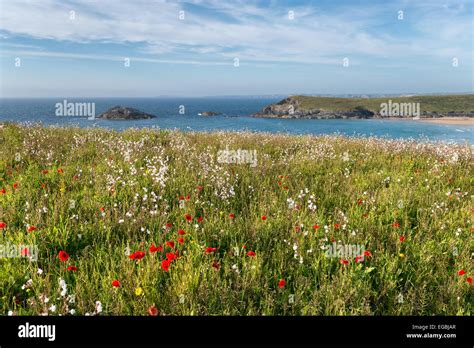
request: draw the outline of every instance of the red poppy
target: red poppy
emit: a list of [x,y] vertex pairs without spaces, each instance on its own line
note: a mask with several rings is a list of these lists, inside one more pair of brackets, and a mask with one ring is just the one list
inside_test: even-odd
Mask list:
[[467,277],[466,280],[469,284],[472,284],[473,280],[471,277]]
[[208,247],[207,247],[205,251],[206,254],[209,254],[216,251],[217,249],[218,248]]
[[348,265],[349,263],[349,261],[344,259],[342,259],[341,258],[340,263],[344,265]]
[[176,259],[176,255],[173,253],[167,253],[166,256],[169,261],[170,262]]
[[18,183],[14,183],[13,186],[14,189],[17,189],[18,187]]
[[150,252],[152,253],[156,252],[160,252],[163,251],[163,247],[161,246],[156,246],[153,244],[152,244],[149,249]]
[[337,231],[340,227],[340,224],[336,223],[335,225],[334,223],[334,227]]
[[32,232],[36,230],[37,228],[34,226],[29,226],[27,230],[28,232]]
[[318,229],[321,227],[319,225],[315,224],[315,226],[314,224],[312,228],[314,229]]
[[261,218],[264,222],[265,220],[266,222],[267,218],[266,216],[262,216]]
[[170,263],[170,261],[166,259],[162,261],[162,269],[167,272],[169,271]]
[[252,257],[256,256],[256,253],[253,251],[249,251],[247,254],[247,256]]
[[234,219],[235,218],[235,214],[231,213],[232,214],[229,214],[230,219]]
[[296,232],[300,232],[301,231],[301,227],[299,226],[295,226],[295,230]]
[[356,262],[357,263],[362,262],[364,257],[362,256],[356,256],[355,260]]
[[358,199],[357,203],[358,205],[362,205],[363,204],[363,200],[362,199]]
[[120,281],[118,280],[113,280],[112,282],[112,286],[115,287],[120,287],[121,285]]
[[69,254],[63,250],[61,250],[58,255],[59,258],[61,262],[64,262],[68,260],[69,258]]
[[203,217],[199,217],[197,221],[199,223],[203,221]]
[[186,197],[186,201],[187,199],[189,202],[190,198],[190,195],[187,195]]
[[400,242],[404,242],[405,241],[405,237],[404,236],[400,236],[399,238]]
[[1,221],[0,222],[0,229],[2,229],[6,228],[7,224],[5,222]]
[[154,304],[153,306],[151,306],[148,310],[149,315],[152,316],[157,316],[158,314],[158,310]]
[[191,220],[192,222],[192,216],[190,214],[186,214],[185,216],[186,220],[190,222]]
[[50,172],[47,170],[43,170],[42,173],[46,175],[47,174]]
[[167,230],[168,229],[172,227],[172,223],[167,223],[166,226]]
[[279,288],[283,288],[286,284],[286,281],[284,279],[280,279],[278,285]]
[[174,241],[170,241],[166,242],[166,245],[171,248],[174,248]]
[[5,188],[2,188],[0,191],[1,194],[5,194],[6,192]]
[[400,226],[401,225],[397,222],[394,222],[392,225],[393,228],[399,228]]
[[368,218],[368,214],[366,213],[361,216],[364,218]]
[[137,251],[135,252],[130,255],[129,256],[130,259],[134,260],[138,260],[142,259],[145,255],[145,253],[141,251]]
[[179,199],[180,201],[184,201],[184,196],[180,196]]
[[181,228],[178,232],[179,236],[180,234],[181,236],[186,234],[187,233],[183,230]]
[[461,276],[465,274],[465,271],[462,269],[458,271],[458,275]]
[[58,170],[57,168],[57,172],[61,174],[62,172],[63,174],[63,169],[59,168]]
[[104,212],[105,210],[104,206],[103,208],[102,206],[100,209],[101,212]]
[[212,267],[216,269],[217,270],[219,270],[220,266],[220,264],[216,261],[214,261],[212,265]]
[[179,244],[184,244],[184,240],[185,242],[184,238],[178,238],[177,240]]
[[242,248],[244,249],[247,249],[247,246],[245,245],[244,244]]
[[21,256],[27,256],[29,253],[29,249],[27,248],[25,248],[21,250]]
[[203,190],[203,186],[199,186],[197,187],[198,191],[202,191]]
[[366,250],[365,252],[364,250],[364,256],[371,257],[372,257],[372,255],[370,251]]
[[68,266],[67,270],[70,271],[74,271],[72,272],[77,271],[78,268],[75,266]]

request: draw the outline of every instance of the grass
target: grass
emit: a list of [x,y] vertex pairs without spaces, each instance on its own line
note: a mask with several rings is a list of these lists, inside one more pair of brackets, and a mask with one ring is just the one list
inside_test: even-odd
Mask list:
[[[64,314],[95,315],[175,315],[473,315],[474,297],[470,280],[474,276],[472,210],[473,165],[472,150],[468,145],[429,144],[405,141],[347,138],[340,136],[294,136],[244,133],[184,133],[176,131],[128,130],[121,133],[102,129],[62,128],[6,124],[0,131],[0,188],[6,191],[0,194],[0,244],[38,246],[37,261],[24,257],[0,259],[0,313],[18,315]],[[217,152],[227,147],[231,149],[257,150],[258,165],[217,163]],[[360,263],[353,257],[327,257],[323,248],[334,241],[339,244],[363,246],[368,253]],[[143,251],[146,255],[140,260],[131,260],[128,254]],[[172,258],[177,253],[167,272],[163,268],[163,260]],[[163,246],[164,251],[149,252],[152,245]],[[58,256],[62,250],[70,257],[64,262]],[[119,288],[112,285],[114,280],[121,282]],[[174,249],[165,244],[174,241]]]
[[381,103],[388,103],[388,100],[392,100],[392,103],[420,103],[420,111],[444,113],[453,112],[461,112],[474,113],[474,94],[467,94],[465,95],[448,95],[426,96],[394,97],[372,98],[337,98],[325,97],[297,96],[291,97],[300,102],[300,107],[305,110],[320,109],[326,110],[341,111],[353,110],[357,107],[361,107],[376,112],[380,111]]

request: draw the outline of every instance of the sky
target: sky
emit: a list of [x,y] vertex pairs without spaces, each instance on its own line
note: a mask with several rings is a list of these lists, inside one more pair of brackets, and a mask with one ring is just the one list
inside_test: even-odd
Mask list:
[[212,0],[206,1],[124,0],[0,0],[0,97],[132,97],[177,96],[330,94],[421,93],[474,93],[473,2],[468,0],[366,1],[351,0],[293,1]]

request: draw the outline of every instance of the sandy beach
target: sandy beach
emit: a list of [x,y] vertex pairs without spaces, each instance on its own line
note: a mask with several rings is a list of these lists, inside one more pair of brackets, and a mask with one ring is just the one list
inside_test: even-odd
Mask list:
[[443,124],[456,125],[467,125],[474,126],[474,118],[464,117],[444,117],[440,118],[420,119],[416,121],[431,123]]

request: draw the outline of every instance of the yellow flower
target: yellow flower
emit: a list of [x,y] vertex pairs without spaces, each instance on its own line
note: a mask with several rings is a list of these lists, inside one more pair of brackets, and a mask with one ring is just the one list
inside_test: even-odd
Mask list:
[[401,253],[399,255],[401,258],[405,257],[405,254]]
[[135,295],[138,296],[139,296],[143,294],[143,289],[141,287],[137,287],[135,290]]

